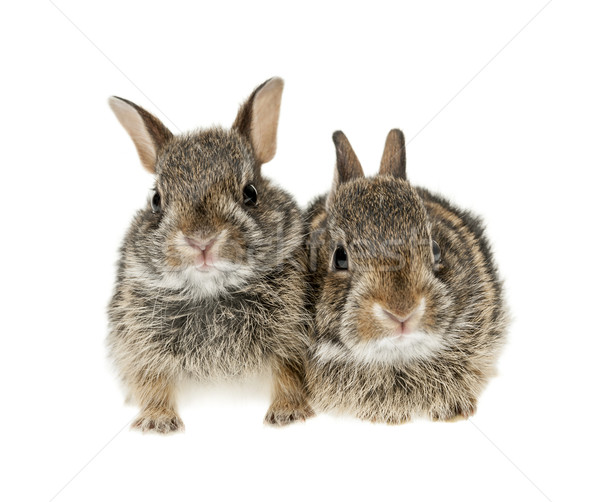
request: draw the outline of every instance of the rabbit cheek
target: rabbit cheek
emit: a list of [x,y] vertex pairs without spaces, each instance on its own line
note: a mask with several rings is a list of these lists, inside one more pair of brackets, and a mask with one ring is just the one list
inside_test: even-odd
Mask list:
[[181,270],[192,264],[193,258],[193,253],[187,249],[183,234],[179,231],[175,231],[166,238],[165,262],[170,272]]
[[184,265],[184,259],[181,255],[180,246],[177,242],[177,240],[172,240],[167,243],[165,255],[165,260],[166,264],[171,270],[176,269],[181,269]]
[[248,251],[245,239],[244,239],[240,231],[233,229],[229,229],[227,233],[227,238],[223,240],[219,248],[219,260],[232,264],[239,265],[245,265],[248,261]]
[[453,301],[452,297],[445,287],[438,284],[433,284],[427,287],[424,294],[426,301],[427,308],[422,317],[421,322],[421,326],[424,331],[428,333],[444,333],[451,329],[453,305]]
[[[367,342],[385,337],[386,333],[379,324],[375,322],[371,313],[372,307],[370,308],[365,305],[361,305],[358,309],[357,322],[357,331],[359,336],[362,341]],[[377,303],[373,300],[365,302],[368,305],[376,305]]]
[[174,254],[168,253],[167,254],[165,260],[168,267],[172,269],[178,269],[182,267],[183,263],[180,257]]

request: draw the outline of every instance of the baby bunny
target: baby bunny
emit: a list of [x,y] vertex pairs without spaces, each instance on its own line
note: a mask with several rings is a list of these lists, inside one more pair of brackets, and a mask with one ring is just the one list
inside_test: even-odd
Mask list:
[[312,402],[317,410],[342,412],[373,421],[399,424],[418,416],[447,421],[468,417],[475,412],[478,397],[491,376],[505,338],[506,317],[502,296],[502,289],[480,219],[421,188],[414,188],[406,181],[404,136],[400,130],[394,129],[388,135],[378,176],[365,179],[360,163],[343,132],[334,133],[337,161],[333,186],[329,194],[314,201],[307,212],[310,222],[309,267],[312,272],[316,318],[307,367],[307,381]]
[[203,380],[236,377],[269,367],[273,375],[273,400],[264,422],[279,426],[313,415],[305,394],[304,367],[308,340],[305,283],[301,258],[304,232],[303,216],[292,197],[261,176],[261,165],[274,158],[283,80],[274,77],[257,87],[240,109],[231,129],[215,127],[175,136],[154,116],[126,99],[111,97],[108,103],[135,144],[143,166],[155,176],[155,187],[145,207],[135,215],[121,249],[115,292],[109,306],[109,353],[131,398],[142,410],[131,426],[136,429],[166,433],[184,428],[175,408],[178,383],[187,378]]

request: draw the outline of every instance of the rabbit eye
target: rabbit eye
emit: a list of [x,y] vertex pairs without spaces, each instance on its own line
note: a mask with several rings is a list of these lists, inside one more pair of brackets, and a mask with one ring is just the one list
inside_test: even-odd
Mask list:
[[435,264],[437,265],[440,263],[441,259],[441,250],[439,246],[436,241],[432,240],[432,248],[434,259]]
[[151,202],[151,208],[153,213],[157,213],[160,212],[161,208],[161,199],[160,194],[156,191],[155,191],[152,197]]
[[244,204],[248,206],[257,206],[257,195],[258,197],[257,191],[254,185],[248,183],[243,190],[243,194]]
[[334,253],[333,262],[334,268],[337,270],[348,270],[348,259],[346,249],[342,246],[337,246],[337,247]]

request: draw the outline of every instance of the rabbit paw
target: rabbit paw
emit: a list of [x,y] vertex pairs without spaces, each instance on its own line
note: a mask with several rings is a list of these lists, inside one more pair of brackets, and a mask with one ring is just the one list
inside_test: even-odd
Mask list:
[[265,424],[276,426],[282,426],[299,421],[303,421],[315,415],[314,411],[309,404],[296,405],[289,403],[273,403],[268,410],[264,420]]
[[401,425],[411,421],[410,417],[405,415],[401,416],[384,416],[372,418],[368,419],[373,423],[383,423],[389,425]]
[[363,421],[368,421],[375,424],[400,425],[404,424],[411,421],[411,416],[405,412],[399,413],[394,412],[392,413],[374,412],[370,410],[355,414],[357,418]]
[[170,433],[184,431],[184,423],[174,410],[163,408],[154,408],[142,411],[138,417],[134,421],[131,426],[132,429],[140,430],[142,432],[153,432],[161,434],[168,434]]
[[445,409],[434,409],[430,411],[430,418],[434,421],[454,422],[467,419],[476,413],[476,402],[474,401],[469,403],[457,403]]

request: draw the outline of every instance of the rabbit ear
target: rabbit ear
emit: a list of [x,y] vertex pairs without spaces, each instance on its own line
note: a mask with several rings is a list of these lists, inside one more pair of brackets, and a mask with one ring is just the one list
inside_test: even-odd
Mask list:
[[362,167],[348,139],[342,131],[335,131],[332,138],[336,149],[336,172],[337,184],[343,183],[354,178],[364,177]]
[[261,164],[270,161],[274,156],[276,152],[277,129],[284,82],[280,77],[273,77],[256,88],[246,102],[241,106],[232,128],[237,130],[249,140],[253,148],[256,159]]
[[389,175],[406,180],[406,164],[405,139],[403,133],[398,129],[393,129],[388,133],[380,166],[379,174],[384,175]]
[[327,206],[328,208],[339,185],[352,179],[364,177],[362,167],[348,139],[342,131],[336,131],[333,135],[333,140],[336,150],[336,168],[334,174],[334,181],[327,200]]
[[135,145],[142,164],[151,173],[155,174],[155,164],[158,151],[173,137],[173,134],[163,125],[161,121],[140,107],[129,101],[115,96],[109,97],[109,105],[115,114],[121,124],[129,134]]

